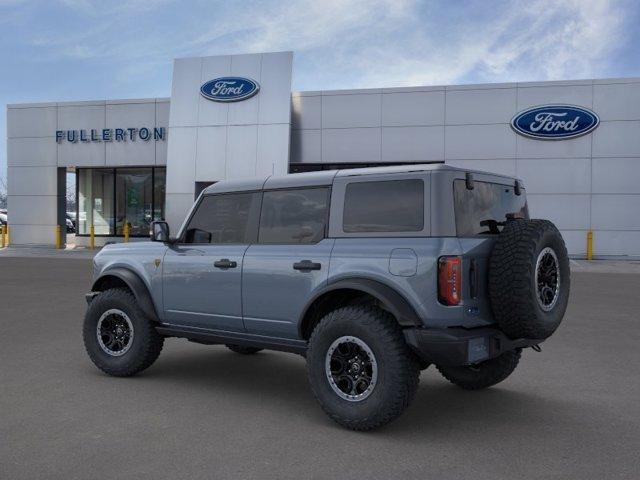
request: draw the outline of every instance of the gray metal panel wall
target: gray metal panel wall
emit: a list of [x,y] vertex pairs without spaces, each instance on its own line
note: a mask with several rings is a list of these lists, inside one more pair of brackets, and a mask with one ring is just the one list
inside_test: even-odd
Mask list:
[[[594,232],[596,256],[640,255],[640,226],[637,213],[640,205],[640,78],[617,79],[564,81],[332,91],[294,92],[292,98],[291,162],[315,163],[444,161],[455,166],[489,171],[522,178],[526,184],[532,216],[550,218],[561,229],[572,256],[586,255],[586,233],[591,228]],[[595,131],[582,137],[560,141],[540,141],[517,135],[510,127],[510,120],[518,112],[533,106],[554,103],[573,104],[593,109],[600,117],[601,123]]]
[[57,224],[64,225],[64,220],[60,219],[58,195],[66,195],[59,171],[67,167],[86,167],[144,165],[166,165],[166,141],[82,142],[71,143],[64,141],[57,143],[55,138],[56,130],[84,130],[108,128],[166,127],[168,123],[168,98],[27,104],[7,105],[8,214],[12,245],[56,245],[55,228]]
[[[265,53],[176,59],[174,65],[170,114],[167,171],[167,220],[174,229],[180,225],[193,201],[195,181],[213,182],[228,179],[288,173],[291,111],[290,107],[292,52]],[[260,85],[260,92],[246,101],[221,103],[205,99],[200,93],[201,84],[222,76],[241,76],[250,78]]]

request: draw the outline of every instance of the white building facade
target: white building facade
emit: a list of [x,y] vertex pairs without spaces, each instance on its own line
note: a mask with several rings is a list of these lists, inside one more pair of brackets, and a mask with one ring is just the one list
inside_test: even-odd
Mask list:
[[[98,242],[121,241],[125,223],[133,238],[145,238],[151,220],[165,218],[176,229],[200,191],[212,182],[246,177],[365,165],[435,162],[517,176],[525,183],[531,216],[549,218],[559,226],[572,256],[585,257],[587,232],[593,231],[595,257],[640,257],[640,78],[445,86],[426,86],[357,90],[291,92],[292,52],[175,59],[171,98],[9,105],[7,109],[8,213],[12,245],[55,245],[56,225],[64,225],[65,172],[77,172],[77,243],[87,243],[92,225]],[[548,131],[539,137],[516,129],[518,113],[541,112]],[[583,113],[596,120],[583,128],[572,120]],[[566,137],[548,139],[556,132],[567,132]]]

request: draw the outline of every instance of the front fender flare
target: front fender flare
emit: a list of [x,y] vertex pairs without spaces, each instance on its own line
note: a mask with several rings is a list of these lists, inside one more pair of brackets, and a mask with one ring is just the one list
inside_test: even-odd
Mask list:
[[101,285],[107,277],[115,277],[121,280],[126,284],[133,294],[140,308],[147,317],[155,321],[159,321],[159,319],[149,290],[144,282],[137,273],[129,269],[122,267],[117,267],[103,271],[98,278],[94,282],[92,286],[92,292],[97,291],[101,291]]

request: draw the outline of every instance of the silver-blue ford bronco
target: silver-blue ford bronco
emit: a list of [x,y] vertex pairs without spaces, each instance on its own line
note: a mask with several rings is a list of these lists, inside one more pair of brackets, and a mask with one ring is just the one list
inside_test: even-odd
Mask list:
[[567,307],[570,279],[567,251],[558,229],[548,220],[529,220],[525,188],[519,179],[438,164],[327,171],[216,183],[201,193],[175,237],[165,222],[153,222],[150,242],[108,245],[96,256],[83,333],[87,353],[98,368],[113,376],[130,376],[147,368],[159,357],[165,337],[178,337],[205,344],[221,344],[245,356],[266,349],[294,352],[306,357],[311,388],[323,410],[340,425],[357,430],[374,429],[401,415],[417,390],[420,370],[433,364],[447,380],[465,389],[482,389],[501,382],[515,370],[524,348],[536,348],[558,328]]

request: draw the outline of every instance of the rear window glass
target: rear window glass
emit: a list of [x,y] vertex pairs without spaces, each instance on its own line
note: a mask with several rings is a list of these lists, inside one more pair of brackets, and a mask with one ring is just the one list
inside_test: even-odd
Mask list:
[[349,233],[372,232],[411,232],[422,231],[424,227],[424,182],[419,179],[399,180],[349,183],[346,188],[343,218],[343,231]]
[[514,187],[505,185],[475,181],[473,190],[467,189],[465,180],[454,180],[454,204],[457,236],[472,236],[486,234],[498,234],[502,229],[507,218],[510,214],[517,218],[528,218],[528,209],[524,190],[520,196],[515,195]]
[[271,191],[264,192],[260,221],[259,238],[259,243],[284,244],[305,244],[316,243],[324,237],[327,222],[329,198],[329,190],[325,188],[310,188],[308,189],[298,189]]

